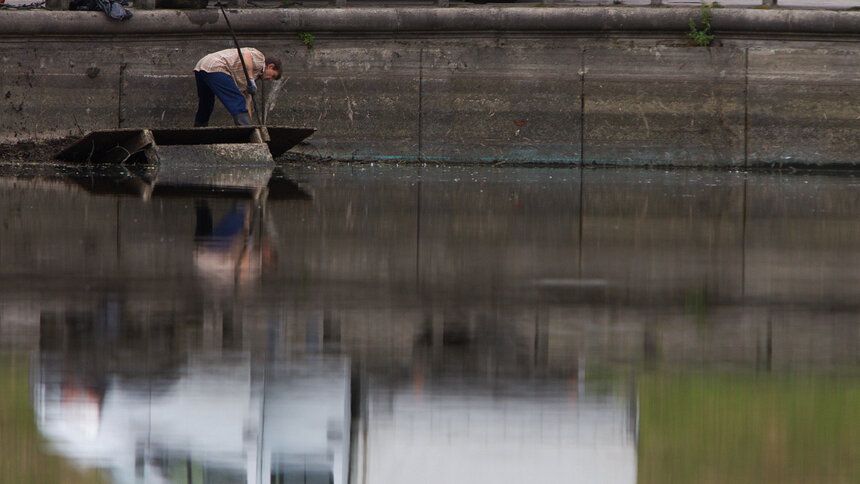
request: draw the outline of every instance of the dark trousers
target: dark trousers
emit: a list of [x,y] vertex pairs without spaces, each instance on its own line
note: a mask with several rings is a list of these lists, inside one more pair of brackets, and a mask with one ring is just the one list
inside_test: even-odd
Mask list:
[[214,100],[216,95],[232,116],[248,112],[245,99],[230,75],[220,72],[210,73],[202,71],[195,71],[195,76],[199,103],[195,119],[195,126],[207,126],[214,107]]

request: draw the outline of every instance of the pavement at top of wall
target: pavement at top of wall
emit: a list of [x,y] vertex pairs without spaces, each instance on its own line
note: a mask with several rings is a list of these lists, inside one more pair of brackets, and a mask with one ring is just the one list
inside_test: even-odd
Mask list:
[[[550,0],[543,2],[535,2],[530,0],[496,3],[489,1],[473,2],[457,0],[451,0],[450,5],[455,7],[468,6],[478,7],[487,6],[510,6],[551,5],[559,7],[594,6],[647,6],[651,5],[652,0]],[[825,9],[838,10],[860,8],[860,0],[778,0],[778,8],[793,9]],[[387,2],[383,0],[347,0],[347,6],[354,7],[377,6],[377,7],[432,6],[437,2],[431,0],[393,0]],[[717,2],[721,7],[744,8],[757,8],[762,6],[762,0],[722,0]],[[334,0],[297,0],[290,3],[290,7],[311,7],[330,6],[334,4]],[[703,4],[702,0],[662,0],[663,7],[695,7]],[[0,0],[0,5],[15,6],[40,6],[45,4],[44,0]],[[282,7],[283,3],[279,0],[250,0],[247,8],[262,7]],[[212,1],[210,6],[216,3]]]

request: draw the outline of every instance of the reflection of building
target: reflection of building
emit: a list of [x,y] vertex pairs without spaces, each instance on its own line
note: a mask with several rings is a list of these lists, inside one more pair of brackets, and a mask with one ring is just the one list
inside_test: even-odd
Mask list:
[[571,384],[562,380],[545,381],[506,381],[490,387],[465,381],[436,382],[432,387],[371,388],[366,412],[363,471],[355,484],[434,483],[499,483],[554,482],[635,483],[637,461],[635,435],[635,407],[623,396],[591,395],[575,382]]
[[[636,404],[627,386],[609,391],[585,380],[584,361],[571,376],[536,377],[532,365],[518,366],[522,349],[534,337],[488,315],[430,318],[413,329],[403,366],[378,367],[380,361],[394,362],[395,347],[378,346],[385,354],[361,357],[350,370],[345,359],[314,356],[314,352],[332,352],[335,345],[348,342],[345,353],[360,354],[348,336],[364,330],[345,326],[326,314],[219,306],[236,314],[215,322],[194,321],[192,306],[171,315],[167,298],[145,302],[139,294],[126,301],[108,297],[89,311],[42,312],[40,334],[41,358],[34,360],[33,383],[39,428],[55,450],[84,465],[110,469],[116,482],[326,482],[346,482],[349,473],[353,483],[461,481],[464,477],[492,477],[498,482],[519,482],[527,476],[557,478],[575,470],[611,482],[631,482],[635,477]],[[381,328],[408,330],[405,318],[376,319]],[[274,361],[263,365],[261,354],[274,355]],[[147,307],[148,319],[138,318],[142,307]],[[234,335],[235,323],[245,336]],[[357,430],[350,445],[351,425]],[[500,344],[503,334],[512,341]],[[351,422],[351,411],[360,418]],[[245,346],[250,352],[232,350]]]
[[345,359],[322,358],[254,364],[245,354],[216,359],[194,358],[170,377],[156,373],[133,381],[107,373],[101,382],[83,374],[93,370],[70,368],[63,359],[49,353],[43,354],[33,382],[38,426],[54,449],[84,465],[108,469],[115,482],[234,482],[247,483],[314,482],[347,483],[349,452],[349,367]]

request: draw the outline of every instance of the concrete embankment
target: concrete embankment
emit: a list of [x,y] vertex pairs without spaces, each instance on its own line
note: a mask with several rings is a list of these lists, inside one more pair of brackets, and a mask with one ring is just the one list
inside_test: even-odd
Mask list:
[[[265,86],[265,122],[318,128],[307,150],[336,158],[454,162],[539,162],[758,167],[779,164],[857,167],[860,123],[860,12],[713,9],[716,42],[710,47],[694,47],[687,37],[690,18],[697,18],[698,8],[412,8],[242,9],[228,12],[242,43],[284,59],[283,79]],[[7,11],[0,18],[0,143],[65,136],[103,128],[190,126],[197,105],[192,67],[205,53],[234,46],[218,9],[137,11],[130,21],[116,22],[97,12]],[[218,107],[212,124],[232,124],[225,111]]]

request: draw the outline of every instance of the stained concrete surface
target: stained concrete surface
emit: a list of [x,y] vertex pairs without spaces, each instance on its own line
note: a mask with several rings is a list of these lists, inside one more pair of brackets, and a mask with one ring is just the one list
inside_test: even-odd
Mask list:
[[[860,8],[860,1],[856,0],[778,0],[778,8],[825,9],[841,9]],[[551,0],[543,3],[548,5],[565,6],[611,6],[615,5],[638,6],[648,6],[652,5],[653,0]],[[347,6],[355,6],[378,5],[386,6],[423,5],[435,5],[434,0],[408,0],[402,1],[392,0],[388,1],[380,0],[347,0]],[[448,3],[452,6],[470,6],[514,4],[518,6],[541,3],[527,0],[510,2],[468,2],[452,0]],[[748,7],[753,8],[762,6],[763,0],[725,0],[717,2],[723,7]],[[711,3],[698,0],[662,0],[662,6],[669,7],[699,6],[703,3]],[[335,0],[325,0],[315,1],[299,0],[292,3],[293,6],[308,6],[335,5]],[[43,4],[45,0],[4,0],[1,4],[12,6]],[[280,2],[274,2],[270,0],[257,0],[249,3],[248,7],[261,6],[280,6]]]
[[[686,36],[688,9],[558,9],[497,8],[477,14],[455,9],[323,9],[239,10],[231,14],[244,43],[284,59],[283,79],[263,86],[266,123],[318,128],[305,153],[336,158],[452,162],[517,162],[600,163],[752,167],[777,165],[856,166],[860,85],[855,64],[860,46],[851,32],[860,20],[860,12],[799,12],[721,9],[717,13],[741,26],[739,31],[719,31],[718,42],[709,48],[692,47]],[[207,52],[233,47],[229,34],[214,23],[195,24],[187,12],[145,11],[124,29],[94,13],[20,12],[19,29],[34,29],[41,20],[58,14],[78,21],[62,23],[63,36],[9,34],[1,39],[3,55],[0,139],[7,142],[83,134],[94,129],[137,127],[178,127],[190,125],[197,105],[191,68]],[[305,46],[293,28],[322,24],[334,15],[339,20],[326,31],[314,30],[312,46]],[[115,32],[108,44],[77,31],[90,24]],[[219,105],[212,125],[233,124]],[[760,24],[770,33],[750,33],[744,30]],[[556,28],[570,30],[540,30],[547,21]],[[525,31],[513,28],[519,18]]]

